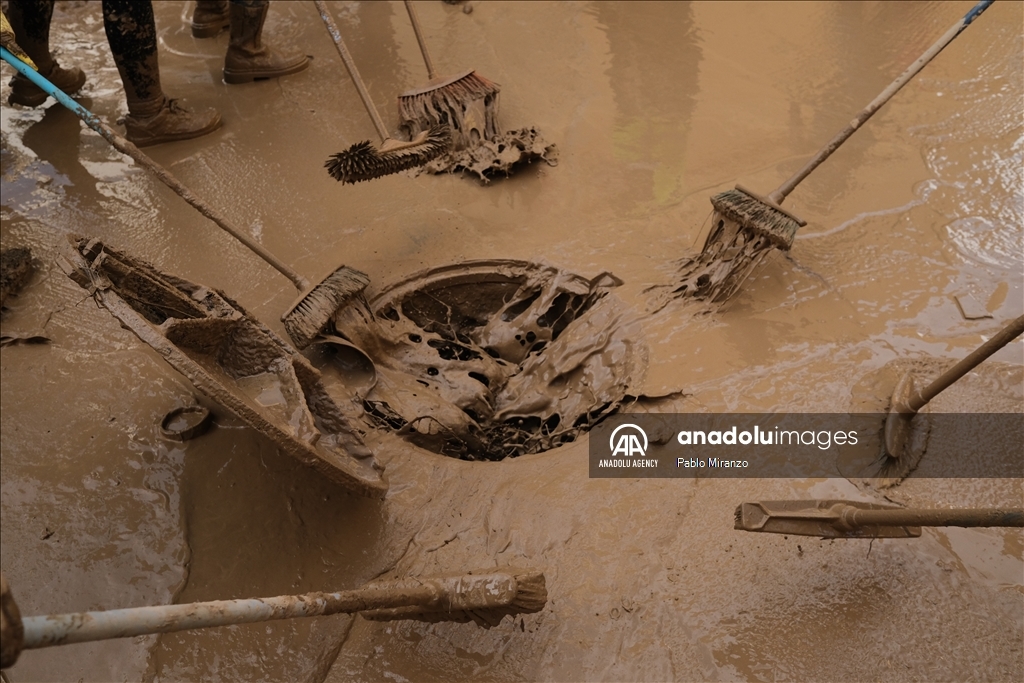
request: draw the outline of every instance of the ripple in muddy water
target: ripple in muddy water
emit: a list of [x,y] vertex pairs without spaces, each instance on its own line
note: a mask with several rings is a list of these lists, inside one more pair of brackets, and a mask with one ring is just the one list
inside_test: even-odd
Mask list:
[[396,432],[418,446],[443,455],[468,460],[497,460],[545,451],[572,441],[615,410],[643,379],[648,354],[638,319],[610,290],[622,283],[607,272],[590,279],[534,263],[502,260],[462,263],[421,273],[389,287],[370,300],[362,300],[338,312],[333,323],[338,334],[364,351],[376,367],[375,383],[359,395],[371,425]]

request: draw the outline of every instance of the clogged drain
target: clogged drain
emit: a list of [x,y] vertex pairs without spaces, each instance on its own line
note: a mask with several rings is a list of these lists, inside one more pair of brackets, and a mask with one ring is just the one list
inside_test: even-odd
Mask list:
[[469,262],[433,270],[394,285],[368,301],[361,299],[335,314],[335,332],[366,353],[376,367],[376,382],[359,395],[369,425],[394,431],[420,447],[448,456],[469,460],[496,460],[545,451],[572,441],[615,410],[641,379],[648,360],[640,326],[631,311],[609,291],[620,283],[607,273],[590,280],[546,266],[518,261]]

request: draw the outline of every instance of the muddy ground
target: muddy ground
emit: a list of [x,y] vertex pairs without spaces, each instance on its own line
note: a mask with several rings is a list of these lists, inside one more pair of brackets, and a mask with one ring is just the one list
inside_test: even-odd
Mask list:
[[[2,246],[30,246],[41,264],[27,290],[7,302],[2,334],[47,336],[50,344],[11,344],[0,351],[2,568],[25,615],[351,588],[373,578],[516,565],[544,570],[551,600],[545,610],[485,631],[472,624],[374,623],[345,615],[28,651],[8,673],[12,680],[558,680],[1021,680],[1024,676],[1024,537],[1019,530],[926,529],[921,539],[831,542],[733,531],[733,508],[743,500],[813,497],[882,498],[845,480],[590,480],[586,438],[557,450],[496,463],[461,462],[411,447],[390,434],[371,434],[369,441],[388,469],[390,492],[383,502],[354,498],[290,459],[220,408],[212,432],[185,445],[160,438],[159,422],[170,409],[194,402],[194,389],[53,266],[53,249],[68,231],[99,237],[174,274],[225,290],[274,328],[295,294],[290,284],[60,108],[8,108],[5,65],[2,118]],[[616,295],[641,314],[673,279],[676,263],[701,245],[713,195],[737,182],[770,192],[967,10],[970,3],[474,3],[472,14],[439,2],[420,3],[420,17],[442,73],[473,67],[502,85],[501,120],[506,129],[535,125],[561,152],[557,167],[538,164],[484,187],[469,177],[400,175],[354,186],[339,186],[321,168],[327,155],[373,135],[374,131],[311,3],[274,3],[264,36],[314,55],[309,71],[277,81],[227,87],[219,76],[228,36],[195,41],[187,29],[192,3],[158,2],[156,7],[165,91],[223,112],[225,127],[204,139],[154,147],[149,153],[299,271],[318,277],[344,262],[368,273],[375,289],[420,270],[468,259],[508,258],[540,261],[588,277],[610,270],[625,282]],[[917,359],[919,373],[938,373],[1023,311],[1024,271],[1022,5],[998,2],[793,194],[787,205],[808,221],[789,255],[772,258],[725,308],[710,312],[676,304],[642,316],[651,358],[641,392],[681,396],[657,404],[665,412],[834,412],[883,409],[899,372],[898,360]],[[399,2],[328,2],[385,118],[393,122],[393,97],[427,79]],[[80,65],[90,77],[80,101],[110,123],[126,112],[96,3],[59,3],[52,32],[60,61]],[[1024,346],[1019,339],[936,401],[933,409],[951,412],[1024,412]],[[1022,480],[909,480],[890,497],[913,506],[1022,506]],[[932,448],[955,451],[973,446],[957,434],[932,434]],[[956,295],[969,296],[988,318],[964,319]]]

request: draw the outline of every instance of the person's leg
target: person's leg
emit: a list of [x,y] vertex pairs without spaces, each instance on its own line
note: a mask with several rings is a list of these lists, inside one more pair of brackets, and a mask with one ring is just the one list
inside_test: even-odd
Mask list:
[[291,74],[304,70],[310,64],[308,59],[304,54],[281,55],[275,50],[263,44],[261,36],[269,5],[268,0],[230,0],[230,44],[225,58],[224,79],[226,83],[233,84],[245,83],[260,79],[272,78]]
[[[8,7],[8,17],[17,42],[37,66],[41,74],[66,93],[72,94],[78,91],[84,85],[86,77],[82,70],[75,67],[68,69],[61,68],[52,57],[49,48],[49,33],[54,4],[53,0],[10,0]],[[27,106],[37,106],[45,102],[47,94],[23,75],[17,74],[11,81],[12,89],[8,99],[9,103]]]
[[197,137],[213,131],[221,125],[220,113],[210,107],[196,112],[186,108],[177,101],[166,97],[161,87],[158,60],[155,22],[151,2],[135,0],[102,0],[105,32],[125,89],[129,115],[125,117],[126,137],[138,146],[143,146]]
[[222,30],[230,25],[229,13],[227,0],[197,0],[191,24],[192,35],[197,38],[204,38],[216,36]]

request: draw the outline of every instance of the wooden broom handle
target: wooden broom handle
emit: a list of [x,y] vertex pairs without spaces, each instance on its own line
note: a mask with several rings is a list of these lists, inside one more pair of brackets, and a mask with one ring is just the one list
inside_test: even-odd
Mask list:
[[937,55],[975,19],[991,5],[994,0],[981,0],[967,14],[955,24],[935,43],[852,120],[850,124],[823,146],[814,157],[803,166],[799,171],[770,194],[768,198],[777,204],[781,204],[797,185],[832,154],[848,138],[926,65]]
[[327,9],[322,0],[315,0],[316,7],[334,43],[366,109],[380,137],[382,142],[386,142],[390,137],[385,126],[374,105],[353,60],[344,43],[337,26]]
[[914,413],[918,412],[923,406],[990,356],[1024,332],[1024,315],[1017,318],[990,339],[927,386],[910,397],[907,407]]
[[410,0],[403,0],[407,11],[428,73],[428,78],[433,81],[436,77],[436,73],[431,60],[425,43],[417,16]]

